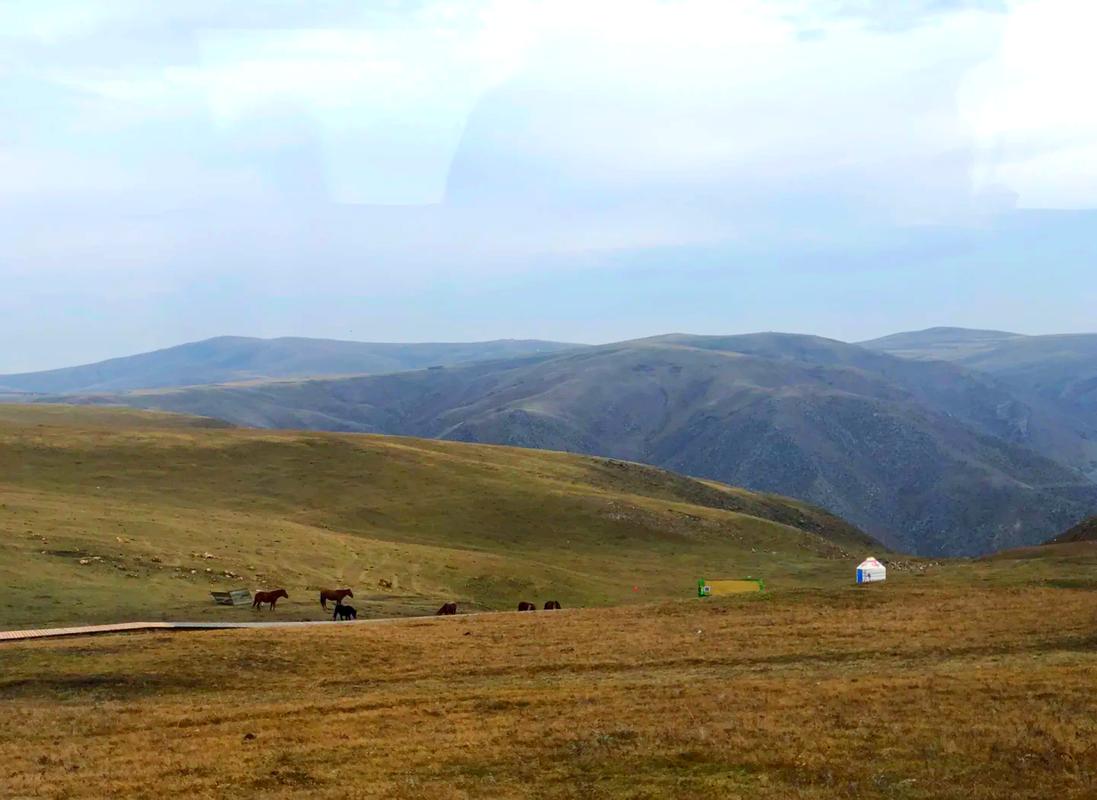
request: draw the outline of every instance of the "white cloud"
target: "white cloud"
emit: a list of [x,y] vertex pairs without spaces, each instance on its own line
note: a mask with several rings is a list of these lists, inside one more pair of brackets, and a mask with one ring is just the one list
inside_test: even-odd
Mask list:
[[[512,283],[519,298],[534,276],[570,271],[566,290],[600,308],[646,270],[660,288],[634,297],[658,306],[668,286],[721,319],[734,310],[739,284],[729,278],[722,295],[674,273],[707,251],[714,276],[757,261],[775,283],[758,278],[755,295],[785,294],[789,259],[833,284],[834,298],[862,297],[867,274],[887,283],[897,262],[914,274],[936,258],[947,276],[971,265],[962,243],[975,235],[987,236],[981,279],[1012,258],[1019,306],[1030,302],[1017,278],[1043,257],[1081,285],[1091,273],[1083,217],[1065,224],[1060,252],[1028,252],[1024,236],[996,239],[1018,216],[925,238],[916,223],[968,224],[973,176],[980,207],[1008,208],[1013,188],[1029,206],[1097,206],[1097,123],[1087,84],[1097,69],[1087,40],[1097,21],[1087,0],[1013,3],[1006,18],[992,0],[165,0],[0,0],[0,280],[11,279],[0,332],[14,340],[50,316],[70,340],[112,329],[117,342],[163,326],[156,317],[173,314],[186,335],[221,333],[241,319],[270,316],[266,331],[294,331],[299,315],[340,327],[370,300],[392,320],[422,312],[426,288],[438,284],[438,306],[461,291]],[[809,319],[816,299],[809,291],[791,319]],[[419,329],[372,335],[420,338]],[[547,278],[530,296],[556,289]],[[84,324],[91,308],[104,324]]]
[[972,74],[961,94],[961,106],[977,138],[980,158],[976,176],[980,186],[1005,186],[1019,194],[1020,205],[1028,207],[1097,208],[1097,106],[1092,102],[1093,76],[1097,74],[1097,49],[1093,45],[1093,32],[1097,27],[1097,6],[1089,0],[1029,0],[1012,4],[997,55]]
[[[269,201],[308,207],[327,201],[374,204],[428,204],[444,199],[455,153],[472,165],[448,199],[474,189],[497,204],[490,212],[461,216],[469,241],[497,242],[505,220],[507,240],[534,250],[711,240],[739,235],[743,214],[765,217],[776,228],[794,228],[815,215],[830,227],[846,212],[902,223],[945,221],[967,214],[973,141],[980,143],[977,185],[1015,188],[1029,205],[1093,205],[1094,110],[1079,101],[1088,72],[1070,67],[1085,55],[1085,25],[1069,23],[1081,4],[1058,0],[1017,4],[1008,20],[980,12],[980,2],[892,4],[742,0],[432,0],[416,4],[195,3],[13,3],[0,10],[5,39],[24,85],[17,99],[29,105],[0,147],[0,159],[11,163],[3,193],[8,202],[93,197],[122,208],[237,207]],[[112,45],[134,41],[134,32],[153,31],[173,44],[162,58],[112,59]],[[25,53],[10,43],[33,43]]]

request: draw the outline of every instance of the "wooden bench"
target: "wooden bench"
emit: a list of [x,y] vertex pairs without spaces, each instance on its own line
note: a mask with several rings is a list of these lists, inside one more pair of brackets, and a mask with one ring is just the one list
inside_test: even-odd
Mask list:
[[242,605],[250,605],[252,602],[252,596],[249,589],[244,588],[226,591],[211,591],[210,593],[216,604],[233,606]]

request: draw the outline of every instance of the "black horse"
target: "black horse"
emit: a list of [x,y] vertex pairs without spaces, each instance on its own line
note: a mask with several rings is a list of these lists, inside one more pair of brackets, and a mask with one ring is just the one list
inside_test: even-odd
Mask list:
[[334,621],[338,619],[346,620],[357,619],[357,614],[356,610],[353,606],[341,604],[337,604],[334,609],[333,620]]

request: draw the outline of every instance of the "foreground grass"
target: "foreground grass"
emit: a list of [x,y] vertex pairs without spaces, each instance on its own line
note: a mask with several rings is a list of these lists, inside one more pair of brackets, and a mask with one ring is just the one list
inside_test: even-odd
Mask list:
[[907,577],[885,585],[620,608],[473,616],[315,629],[122,636],[0,646],[0,797],[52,797],[476,798],[861,797],[914,798],[1097,797],[1097,594],[1082,589],[935,586]]

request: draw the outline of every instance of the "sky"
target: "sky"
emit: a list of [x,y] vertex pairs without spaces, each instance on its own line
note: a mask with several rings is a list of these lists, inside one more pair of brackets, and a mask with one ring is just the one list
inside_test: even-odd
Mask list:
[[0,373],[66,366],[218,335],[311,336],[376,341],[464,341],[497,338],[539,338],[596,343],[669,332],[718,333],[781,330],[858,340],[907,329],[953,324],[1040,333],[1090,331],[1097,300],[1097,104],[1092,102],[1097,4],[1084,0],[364,0],[6,0],[0,4],[0,304]]

